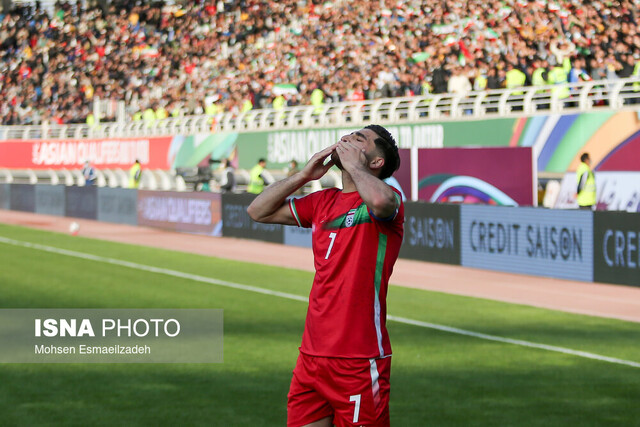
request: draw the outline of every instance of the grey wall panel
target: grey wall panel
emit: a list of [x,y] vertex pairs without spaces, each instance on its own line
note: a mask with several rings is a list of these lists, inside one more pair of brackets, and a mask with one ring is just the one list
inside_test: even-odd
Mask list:
[[82,187],[71,186],[66,188],[66,204],[65,215],[69,217],[74,217],[78,218],[91,219],[95,220],[97,217],[97,187],[94,186]]
[[60,216],[65,216],[65,186],[61,185],[47,185],[41,184],[35,186],[35,211],[36,213]]
[[137,190],[132,189],[110,188],[98,188],[97,195],[97,220],[102,221],[133,225],[137,225],[138,221],[137,204]]
[[10,197],[10,209],[19,211],[34,212],[35,210],[35,186],[28,184],[11,184]]

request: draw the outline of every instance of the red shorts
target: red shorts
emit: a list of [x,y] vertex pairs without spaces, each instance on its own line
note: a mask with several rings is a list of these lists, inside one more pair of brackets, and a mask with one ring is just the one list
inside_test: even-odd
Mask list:
[[288,397],[288,413],[287,426],[292,427],[302,426],[332,415],[334,426],[389,426],[389,406],[391,358],[373,359],[361,359],[318,357],[300,353],[295,367]]

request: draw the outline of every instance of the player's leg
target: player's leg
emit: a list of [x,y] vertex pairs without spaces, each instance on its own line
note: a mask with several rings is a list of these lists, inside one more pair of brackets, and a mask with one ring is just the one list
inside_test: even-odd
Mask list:
[[333,411],[329,403],[317,390],[317,362],[313,356],[307,356],[300,353],[295,367],[288,397],[287,414],[287,427],[294,427],[308,426],[321,427],[328,427],[332,425]]
[[382,359],[333,359],[332,363],[334,371],[332,375],[334,379],[329,396],[329,400],[335,412],[333,423],[337,426],[375,426],[384,427],[389,426],[389,413],[390,377],[391,357]]

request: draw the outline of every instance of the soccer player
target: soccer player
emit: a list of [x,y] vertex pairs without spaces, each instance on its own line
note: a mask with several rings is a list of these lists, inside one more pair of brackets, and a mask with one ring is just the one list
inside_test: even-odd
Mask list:
[[[249,206],[248,212],[252,219],[260,222],[311,227],[315,268],[316,272],[310,296],[304,333],[288,396],[288,426],[344,426],[348,425],[389,426],[389,407],[391,348],[386,326],[386,298],[388,281],[399,252],[403,236],[404,207],[400,194],[383,181],[397,170],[400,162],[396,143],[390,133],[381,126],[371,125],[343,137],[335,144],[313,155],[305,167],[299,172],[266,188]],[[342,170],[343,190],[332,188],[316,192],[301,198],[286,198],[308,182],[322,177],[334,164]]]

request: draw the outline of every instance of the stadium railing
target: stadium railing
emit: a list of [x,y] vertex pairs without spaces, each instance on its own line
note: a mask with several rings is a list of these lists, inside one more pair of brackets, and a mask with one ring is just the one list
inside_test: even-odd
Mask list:
[[[601,110],[635,110],[640,102],[640,78],[592,81],[572,84],[529,87],[471,92],[464,94],[433,94],[422,96],[377,99],[355,102],[327,103],[321,107],[307,106],[290,107],[280,110],[268,109],[256,109],[237,114],[223,113],[216,116],[199,115],[170,118],[156,121],[104,122],[92,125],[54,125],[48,124],[25,126],[0,126],[0,140],[15,139],[69,139],[185,135],[213,132],[252,132],[266,130],[320,128],[334,126],[357,126],[370,123],[395,124],[415,122],[477,120],[481,118],[516,117],[540,114],[551,114],[585,112]],[[560,99],[563,86],[568,88],[571,95]]]

